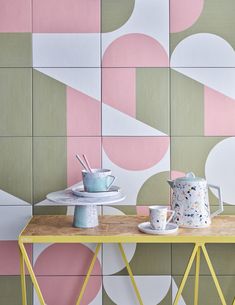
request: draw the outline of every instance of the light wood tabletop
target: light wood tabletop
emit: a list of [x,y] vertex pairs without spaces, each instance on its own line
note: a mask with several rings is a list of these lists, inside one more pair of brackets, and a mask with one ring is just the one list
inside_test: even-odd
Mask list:
[[23,242],[42,242],[45,240],[53,240],[53,242],[97,242],[102,243],[109,242],[128,242],[151,243],[188,243],[201,242],[199,241],[210,243],[227,243],[225,242],[235,243],[235,215],[227,216],[218,216],[212,219],[212,223],[209,227],[197,229],[181,228],[174,234],[162,236],[163,235],[151,235],[139,232],[137,225],[143,222],[148,221],[148,217],[144,216],[102,216],[98,218],[100,223],[98,227],[87,229],[77,228],[73,227],[73,216],[53,215],[38,215],[32,217],[20,236]]

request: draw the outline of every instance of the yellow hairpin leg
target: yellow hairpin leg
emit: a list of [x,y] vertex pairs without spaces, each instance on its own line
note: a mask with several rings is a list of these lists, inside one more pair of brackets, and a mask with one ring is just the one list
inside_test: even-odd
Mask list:
[[138,300],[140,305],[143,305],[143,302],[141,298],[140,293],[137,286],[131,269],[128,261],[124,251],[123,247],[121,243],[118,243],[119,247],[122,257],[124,261],[129,275],[134,289]]
[[219,296],[222,304],[225,305],[226,305],[226,303],[222,290],[220,286],[217,278],[212,264],[207,251],[205,245],[202,245],[202,250],[206,260],[208,266],[214,282]]
[[25,248],[22,242],[20,240],[19,242],[19,246],[21,250],[22,255],[28,270],[32,281],[37,294],[41,305],[46,305],[43,297],[39,286],[35,275],[31,264]]
[[19,248],[20,260],[20,267],[21,281],[22,297],[22,305],[27,305],[27,297],[26,290],[25,273],[25,269],[23,257],[21,250]]
[[195,279],[194,296],[194,305],[198,305],[199,286],[199,282],[200,268],[200,247],[198,247],[196,258],[196,262],[195,275]]
[[196,244],[193,250],[190,258],[186,269],[182,280],[179,288],[176,295],[173,305],[178,305],[179,299],[181,295],[183,290],[188,277],[190,271],[194,260],[197,253],[197,251],[199,246],[200,245]]
[[89,278],[94,267],[95,262],[101,246],[101,244],[97,244],[95,252],[90,265],[86,276],[82,287],[77,301],[76,304],[76,305],[80,305],[81,301],[85,291],[87,285],[89,280]]
[[235,305],[235,297],[233,303],[232,305]]

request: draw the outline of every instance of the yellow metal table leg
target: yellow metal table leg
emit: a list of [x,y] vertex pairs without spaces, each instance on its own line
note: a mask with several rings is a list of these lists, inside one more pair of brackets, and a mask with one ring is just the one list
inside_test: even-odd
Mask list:
[[22,249],[19,249],[20,259],[20,269],[21,281],[22,297],[22,305],[27,305],[27,297],[26,290],[25,273],[25,269],[23,257],[21,250]]
[[200,246],[199,246],[197,251],[196,260],[195,276],[195,280],[194,295],[194,305],[198,305],[199,286],[199,282],[200,268]]
[[202,245],[202,250],[206,260],[208,266],[214,282],[219,296],[222,304],[225,305],[226,305],[226,303],[222,290],[220,286],[215,272],[212,264],[207,251],[205,245]]
[[46,305],[43,297],[39,286],[35,275],[31,264],[25,248],[23,243],[20,240],[19,242],[19,246],[24,260],[30,275],[32,281],[39,299],[41,305]]
[[94,267],[95,262],[101,246],[101,244],[97,244],[95,252],[90,265],[86,276],[82,287],[77,301],[76,304],[76,305],[80,305],[81,301],[85,291],[87,285],[89,280],[89,278]]
[[233,303],[232,305],[235,305],[235,297]]
[[197,253],[197,252],[199,245],[197,244],[195,245],[190,258],[186,269],[182,280],[179,288],[176,295],[173,305],[178,305],[179,299],[181,295],[183,290],[188,277],[190,271],[194,260]]
[[123,260],[124,261],[129,275],[134,289],[138,300],[140,305],[143,305],[143,302],[139,291],[137,286],[131,269],[129,263],[125,254],[125,252],[121,243],[118,243],[119,247]]

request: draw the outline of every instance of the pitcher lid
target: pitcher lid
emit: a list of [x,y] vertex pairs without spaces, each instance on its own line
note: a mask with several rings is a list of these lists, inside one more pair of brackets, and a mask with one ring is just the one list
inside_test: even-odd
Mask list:
[[180,182],[202,182],[206,181],[205,179],[200,177],[196,177],[194,173],[192,172],[187,173],[184,177],[180,177],[176,179],[175,180],[175,181]]

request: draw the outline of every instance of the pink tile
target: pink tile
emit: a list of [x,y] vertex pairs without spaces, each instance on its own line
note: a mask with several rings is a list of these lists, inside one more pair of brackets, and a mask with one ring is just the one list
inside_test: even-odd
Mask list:
[[173,32],[178,32],[183,31],[192,26],[197,20],[200,16],[203,10],[204,4],[204,0],[170,0],[170,31]]
[[101,135],[101,103],[85,94],[70,87],[67,87],[67,136],[94,136]]
[[[52,305],[75,305],[80,291],[85,278],[84,276],[51,276],[47,277],[45,276],[41,276],[37,278],[41,289],[46,303]],[[102,281],[101,276],[91,276],[90,278],[82,300],[81,305],[86,305],[90,304],[97,295],[101,287]]]
[[235,135],[235,126],[234,122],[235,114],[235,100],[226,96],[219,92],[208,87],[204,87],[204,131],[206,136],[228,136]]
[[103,137],[103,147],[110,160],[117,165],[122,168],[129,170],[144,170],[149,168],[160,162],[166,153],[169,147],[169,137]]
[[[0,241],[0,275],[19,275],[20,273],[20,261],[18,241]],[[32,245],[28,244],[26,247],[27,252],[31,260],[32,260]]]
[[[38,275],[86,275],[92,259],[94,254],[95,253],[86,246],[82,244],[52,244],[41,253],[37,259],[34,266],[35,273]],[[101,275],[101,266],[98,258],[95,263],[92,275]]]
[[137,116],[136,115],[136,77],[135,68],[123,68],[115,69],[109,68],[107,69],[103,68],[102,71],[102,101],[110,106],[115,108],[122,112],[123,112],[133,117]]
[[89,160],[92,167],[97,168],[101,167],[101,137],[68,137],[67,140],[67,181],[68,187],[82,180],[81,171],[83,169],[77,160],[75,156],[77,154],[81,155],[86,154]]
[[31,0],[0,0],[0,32],[30,32],[32,31],[31,8]]
[[33,32],[44,33],[95,33],[100,32],[100,0],[33,0]]
[[165,50],[161,44],[156,40],[149,36],[142,34],[127,34],[113,41],[106,50],[103,57],[103,67],[168,67],[169,65],[168,56]]

